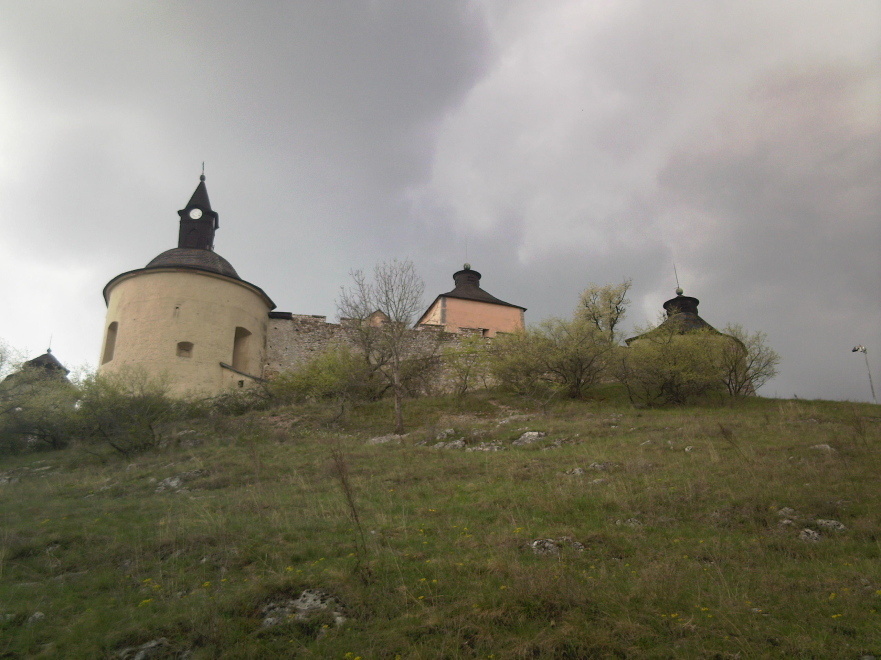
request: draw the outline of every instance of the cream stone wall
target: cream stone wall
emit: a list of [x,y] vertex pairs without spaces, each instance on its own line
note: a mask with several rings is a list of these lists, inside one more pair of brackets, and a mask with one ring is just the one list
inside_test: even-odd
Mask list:
[[423,316],[421,320],[421,324],[444,325],[444,305],[446,298],[442,296],[437,299]]
[[524,329],[524,313],[520,308],[477,301],[441,296],[423,318],[423,322],[441,325],[449,332],[459,332],[461,328],[476,329],[486,329],[485,336],[494,337],[498,332],[509,333]]
[[[108,306],[99,373],[110,374],[130,366],[144,367],[152,374],[166,374],[173,393],[180,395],[215,394],[231,387],[249,386],[254,380],[219,366],[221,362],[235,366],[241,371],[258,377],[262,376],[265,360],[268,317],[272,304],[263,292],[246,282],[203,271],[168,268],[135,271],[121,275],[109,283],[106,290]],[[108,330],[114,322],[116,337],[111,359],[104,361],[108,354]]]

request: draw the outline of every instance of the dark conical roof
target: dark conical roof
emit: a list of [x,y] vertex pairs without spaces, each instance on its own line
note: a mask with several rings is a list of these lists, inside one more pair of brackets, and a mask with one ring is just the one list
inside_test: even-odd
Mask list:
[[21,366],[24,368],[41,368],[48,372],[60,372],[65,375],[69,372],[52,353],[50,348],[47,352],[33,359],[26,362]]
[[9,375],[2,381],[3,385],[8,385],[23,382],[21,379],[27,376],[28,374],[52,380],[65,380],[69,370],[63,366],[57,358],[52,353],[50,348],[46,353],[23,363],[18,371]]
[[525,310],[525,308],[503,301],[493,296],[482,289],[480,285],[481,274],[477,270],[472,270],[467,263],[464,269],[456,272],[453,276],[455,286],[453,290],[440,295],[445,297],[454,298],[484,302],[513,307]]
[[164,251],[148,263],[145,269],[175,267],[188,268],[207,271],[227,276],[236,279],[241,279],[230,263],[225,259],[211,250],[196,248],[183,248],[179,247]]
[[204,211],[212,211],[207,192],[207,188],[205,182],[205,176],[203,173],[200,177],[200,182],[191,197],[185,208],[187,209],[194,208],[198,208]]
[[660,325],[646,333],[624,340],[628,345],[635,340],[659,333],[671,331],[675,334],[685,334],[700,331],[707,331],[711,333],[722,334],[699,316],[697,310],[699,303],[697,298],[682,295],[681,289],[677,289],[676,297],[668,300],[662,305],[668,316]]

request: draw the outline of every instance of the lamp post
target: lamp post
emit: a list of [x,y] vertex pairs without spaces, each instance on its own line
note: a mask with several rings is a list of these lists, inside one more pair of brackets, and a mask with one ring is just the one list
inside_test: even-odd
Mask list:
[[868,360],[867,351],[866,347],[862,345],[856,345],[852,350],[852,352],[859,352],[863,354],[865,359],[866,365],[873,401],[877,404],[877,399],[875,393],[871,372]]

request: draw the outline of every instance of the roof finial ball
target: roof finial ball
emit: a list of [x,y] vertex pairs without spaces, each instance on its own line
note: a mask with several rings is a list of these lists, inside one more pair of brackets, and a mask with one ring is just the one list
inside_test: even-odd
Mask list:
[[465,263],[464,266],[464,270],[471,270],[471,266],[470,263]]
[[677,287],[675,291],[677,296],[679,296],[683,295],[683,290],[681,287]]

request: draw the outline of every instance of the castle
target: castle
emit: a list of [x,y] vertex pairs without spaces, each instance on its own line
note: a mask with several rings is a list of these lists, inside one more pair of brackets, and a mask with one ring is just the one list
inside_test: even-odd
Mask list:
[[[180,212],[178,247],[162,252],[142,268],[125,272],[111,279],[103,290],[107,311],[98,373],[112,374],[131,367],[144,368],[149,374],[167,376],[172,391],[179,395],[214,395],[231,388],[242,388],[309,361],[335,343],[348,342],[346,324],[327,323],[326,317],[275,311],[275,304],[259,286],[241,279],[231,264],[213,250],[220,217],[211,207],[203,174],[190,200]],[[481,274],[468,266],[454,274],[454,289],[437,296],[412,329],[413,341],[453,341],[467,333],[487,337],[523,330],[525,308],[495,298],[480,287]]]

